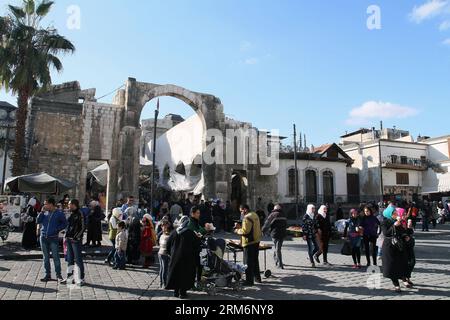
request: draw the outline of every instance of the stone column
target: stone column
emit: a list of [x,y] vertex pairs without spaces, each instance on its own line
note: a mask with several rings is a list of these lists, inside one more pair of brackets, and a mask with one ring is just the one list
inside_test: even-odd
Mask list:
[[115,160],[110,160],[108,163],[109,168],[108,175],[107,198],[107,212],[111,210],[115,205],[117,200],[119,200],[118,185],[118,177],[119,165],[119,161]]
[[118,192],[123,197],[127,197],[131,195],[138,197],[139,156],[139,137],[141,130],[134,127],[124,127],[120,135],[119,142],[120,140],[120,163],[118,173]]

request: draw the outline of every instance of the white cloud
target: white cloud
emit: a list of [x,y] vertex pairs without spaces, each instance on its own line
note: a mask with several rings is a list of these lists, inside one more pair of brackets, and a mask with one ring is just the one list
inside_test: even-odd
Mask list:
[[249,51],[252,47],[253,46],[251,42],[247,41],[242,41],[240,45],[240,51],[245,52]]
[[447,21],[442,22],[439,27],[440,32],[441,31],[445,31],[449,29],[450,29],[450,20],[445,20]]
[[351,110],[350,115],[346,122],[347,124],[352,125],[363,125],[368,124],[370,120],[377,119],[377,120],[394,119],[401,119],[416,116],[419,112],[418,110],[413,108],[396,104],[385,102],[368,101],[363,104],[362,105]]
[[448,5],[448,0],[430,0],[425,3],[419,6],[415,6],[411,14],[410,15],[410,19],[416,23],[420,23],[425,20],[432,18],[439,15],[443,13]]
[[260,59],[256,57],[251,57],[253,58],[249,58],[244,61],[245,64],[250,65],[255,65],[259,63],[260,61]]

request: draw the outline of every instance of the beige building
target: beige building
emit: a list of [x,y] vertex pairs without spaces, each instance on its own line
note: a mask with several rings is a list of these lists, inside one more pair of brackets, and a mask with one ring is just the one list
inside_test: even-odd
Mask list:
[[359,189],[361,200],[379,200],[382,194],[385,200],[404,200],[411,201],[416,200],[425,193],[429,193],[438,190],[440,176],[447,171],[449,158],[448,153],[448,139],[443,138],[433,139],[419,137],[416,141],[407,131],[390,128],[380,130],[372,129],[363,129],[342,136],[340,146],[354,161],[353,168],[358,170],[352,174],[358,174]]

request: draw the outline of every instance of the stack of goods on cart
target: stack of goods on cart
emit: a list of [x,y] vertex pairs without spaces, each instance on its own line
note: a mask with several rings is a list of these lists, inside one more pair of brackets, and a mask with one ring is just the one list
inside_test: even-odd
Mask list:
[[292,225],[294,226],[290,226],[287,228],[288,234],[295,238],[302,237],[303,235],[302,231],[302,227],[298,225]]

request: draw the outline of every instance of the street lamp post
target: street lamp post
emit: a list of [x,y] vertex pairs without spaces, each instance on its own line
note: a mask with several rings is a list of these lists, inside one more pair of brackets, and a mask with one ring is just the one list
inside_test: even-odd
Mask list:
[[0,128],[5,129],[6,129],[5,143],[4,150],[3,165],[2,180],[1,193],[3,196],[4,192],[6,177],[6,172],[7,160],[9,149],[9,142],[10,130],[16,127],[8,126],[3,126]]
[[151,210],[153,213],[154,200],[155,186],[155,182],[156,162],[156,147],[157,127],[157,123],[159,114],[159,110],[160,104],[159,105],[159,100],[158,98],[157,107],[155,110],[154,129],[153,135],[152,156],[152,169],[151,190],[150,201],[151,206]]
[[295,189],[296,205],[295,203],[296,211],[296,218],[299,219],[299,177],[298,172],[297,153],[297,137],[296,126],[294,123],[294,151],[295,179]]

